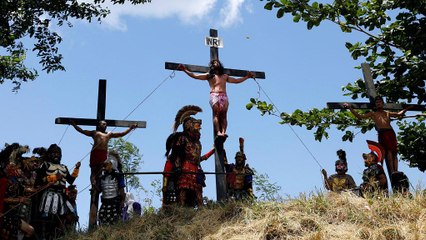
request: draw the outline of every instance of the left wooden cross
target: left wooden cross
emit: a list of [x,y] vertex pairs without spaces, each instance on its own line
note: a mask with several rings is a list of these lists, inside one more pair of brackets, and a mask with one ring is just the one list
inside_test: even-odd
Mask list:
[[[101,120],[106,120],[107,126],[124,127],[128,127],[136,123],[138,128],[146,128],[146,121],[135,121],[115,120],[105,119],[106,101],[106,80],[100,78],[99,82],[97,110],[97,119],[79,118],[68,118],[60,117],[55,119],[55,124],[71,124],[72,121],[77,125],[99,126],[98,125]],[[89,229],[93,229],[96,225],[96,221],[98,208],[99,196],[99,192],[96,188],[92,186],[91,193],[90,207],[89,220]]]

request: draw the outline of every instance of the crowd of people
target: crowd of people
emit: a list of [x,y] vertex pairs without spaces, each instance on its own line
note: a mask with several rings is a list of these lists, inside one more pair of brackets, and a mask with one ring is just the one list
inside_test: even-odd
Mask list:
[[[77,187],[73,184],[79,173],[80,162],[77,162],[71,171],[61,162],[62,152],[61,148],[55,144],[50,145],[47,149],[43,147],[33,149],[31,158],[23,156],[30,151],[29,146],[23,146],[17,143],[6,145],[0,154],[0,239],[55,239],[63,235],[68,231],[76,230],[79,218],[76,201],[78,192]],[[101,194],[101,205],[97,219],[98,224],[111,224],[121,220],[128,220],[134,215],[141,215],[141,205],[134,200],[132,195],[124,192],[124,183],[119,156],[115,152],[110,152],[107,158],[103,163],[99,176],[94,186]]]
[[[77,162],[71,170],[61,162],[62,156],[62,150],[58,145],[53,144],[47,148],[35,148],[31,157],[23,156],[29,152],[29,147],[14,143],[5,147],[0,153],[0,239],[55,239],[63,235],[68,231],[76,230],[79,218],[76,201],[78,191],[74,181],[78,176],[81,163]],[[191,116],[202,110],[198,106],[184,106],[177,114],[175,121],[175,130],[166,141],[167,158],[163,175],[163,208],[172,205],[195,207],[200,207],[204,205],[202,192],[205,185],[205,176],[202,171],[201,162],[211,157],[216,152],[213,146],[207,154],[201,156],[200,130],[202,121]],[[112,138],[124,136],[137,126],[133,125],[123,132],[117,133],[106,132],[106,122],[101,120],[94,131],[83,130],[73,122],[72,124],[77,131],[93,138],[94,142],[90,156],[91,178],[91,196],[89,218],[89,231],[99,225],[108,225],[127,220],[136,215],[141,215],[142,211],[141,205],[135,201],[132,194],[125,192],[123,167],[118,153],[108,149],[108,141]],[[235,163],[229,163],[225,157],[227,187],[229,199],[252,201],[254,197],[252,186],[252,178],[253,172],[245,162],[246,158],[243,148],[244,139],[240,138],[240,149],[235,156]],[[177,132],[179,125],[183,125],[183,131]],[[99,200],[102,205],[98,208]]]

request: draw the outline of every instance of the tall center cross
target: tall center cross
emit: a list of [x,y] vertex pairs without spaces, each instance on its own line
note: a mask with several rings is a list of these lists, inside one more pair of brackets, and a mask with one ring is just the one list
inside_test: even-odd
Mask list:
[[75,124],[80,125],[94,126],[98,126],[99,121],[106,120],[107,126],[124,127],[129,127],[136,123],[138,128],[146,128],[146,121],[135,121],[117,120],[105,119],[106,103],[106,80],[100,78],[99,83],[98,93],[97,112],[97,119],[82,118],[59,117],[55,119],[55,124],[65,124],[69,125],[71,122],[75,122]]
[[[224,151],[223,144],[225,139],[221,138],[217,140],[224,139],[220,141],[215,141],[216,152],[215,153],[215,166],[216,178],[217,200],[222,201],[226,200],[226,186],[224,164]],[[209,72],[210,68],[207,66],[203,66],[184,64],[180,63],[166,62],[165,65],[165,69],[172,70],[177,70],[179,71],[178,67],[180,64],[184,65],[187,70],[192,72],[203,73]],[[218,47],[213,45],[218,42],[216,41],[218,34],[217,29],[210,29],[210,38],[213,39],[212,43],[214,44],[210,46],[210,61],[212,60],[219,59]],[[224,74],[228,74],[230,76],[242,77],[246,76],[248,71],[246,70],[224,68]],[[255,78],[264,79],[266,74],[263,72],[252,71]],[[214,136],[216,136],[215,128],[213,125]]]
[[[366,87],[366,91],[369,98],[369,103],[363,102],[351,102],[352,108],[357,109],[374,109],[375,105],[375,100],[374,100],[377,95],[377,92],[373,80],[370,67],[368,63],[362,63],[361,65],[363,73],[365,83]],[[405,108],[410,107],[409,111],[426,111],[425,105],[411,104],[386,103],[383,107],[384,110],[388,110],[399,111]],[[330,109],[345,109],[342,102],[328,102],[326,106]]]

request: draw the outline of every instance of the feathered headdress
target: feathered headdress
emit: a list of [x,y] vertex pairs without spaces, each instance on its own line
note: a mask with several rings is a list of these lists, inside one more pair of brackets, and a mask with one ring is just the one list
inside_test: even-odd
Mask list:
[[198,113],[198,112],[202,112],[202,110],[200,107],[193,105],[189,105],[182,107],[177,113],[175,119],[175,121],[173,127],[173,132],[176,132],[179,125],[184,123],[186,119]]
[[374,141],[368,140],[366,140],[368,145],[368,148],[372,151],[376,153],[378,158],[378,162],[382,162],[384,158],[384,155],[385,151],[383,147],[383,146],[378,143]]

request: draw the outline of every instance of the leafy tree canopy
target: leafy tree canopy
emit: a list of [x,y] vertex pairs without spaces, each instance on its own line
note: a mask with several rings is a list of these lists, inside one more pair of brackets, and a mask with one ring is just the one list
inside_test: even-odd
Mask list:
[[[345,43],[346,47],[354,60],[361,58],[370,65],[377,86],[378,94],[386,98],[388,102],[425,104],[426,98],[425,84],[426,76],[426,17],[426,0],[337,0],[331,3],[321,3],[308,0],[267,0],[264,8],[268,10],[276,10],[277,19],[291,15],[294,22],[305,21],[309,30],[320,25],[324,21],[330,21],[340,28],[342,32],[349,33],[356,31],[362,33],[368,38],[363,42]],[[264,114],[273,114],[281,118],[281,123],[302,126],[309,130],[314,130],[315,139],[319,141],[329,137],[328,131],[332,125],[344,133],[342,137],[343,141],[353,141],[355,130],[365,133],[374,127],[374,122],[357,120],[350,112],[344,110],[338,111],[327,109],[312,109],[305,112],[299,109],[291,113],[277,113],[272,104],[258,99],[252,99],[246,106],[250,109],[255,106]],[[416,121],[398,120],[399,134],[399,149],[402,160],[407,161],[411,167],[417,167],[422,171],[426,170],[426,130],[423,117],[419,117]],[[367,97],[363,79],[358,79],[353,83],[349,83],[342,89],[345,96],[349,96],[354,99]]]
[[[137,172],[140,166],[143,162],[142,160],[142,156],[139,152],[139,149],[135,145],[130,142],[126,141],[122,138],[117,138],[112,141],[109,146],[109,150],[117,153],[121,161],[122,165],[122,172],[127,173]],[[144,189],[140,182],[140,179],[135,175],[125,175],[126,193],[133,189],[136,190]]]
[[[94,0],[90,2],[71,0],[0,0],[0,84],[7,80],[13,81],[14,86],[13,91],[18,91],[22,83],[36,79],[38,75],[37,70],[26,66],[24,62],[26,58],[26,54],[28,49],[24,46],[23,39],[30,39],[35,42],[31,50],[35,52],[44,71],[48,73],[65,69],[61,62],[63,57],[58,50],[58,45],[63,39],[50,27],[53,25],[61,26],[65,24],[72,28],[71,19],[78,19],[90,22],[93,20],[100,21],[108,15],[109,11],[100,5],[108,0]],[[114,4],[121,4],[128,2],[135,4],[143,4],[151,0],[109,0]]]

